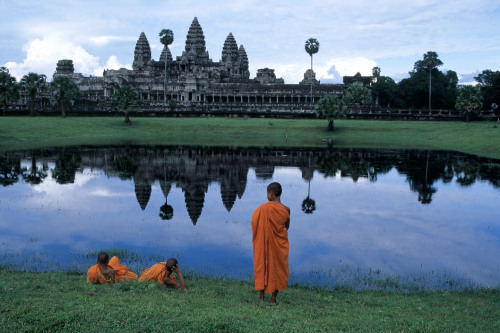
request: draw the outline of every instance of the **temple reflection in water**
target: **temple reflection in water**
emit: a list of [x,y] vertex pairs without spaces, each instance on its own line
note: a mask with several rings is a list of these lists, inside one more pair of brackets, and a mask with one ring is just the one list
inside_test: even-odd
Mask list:
[[[300,168],[304,181],[311,181],[315,172],[325,177],[347,177],[356,182],[361,177],[376,183],[378,175],[387,173],[394,168],[405,177],[411,191],[418,193],[418,202],[429,205],[438,191],[437,182],[447,183],[455,181],[462,186],[468,186],[479,180],[487,181],[495,187],[500,187],[500,161],[451,152],[371,150],[353,149],[279,149],[172,147],[152,147],[127,146],[123,147],[105,147],[51,148],[27,151],[5,152],[0,154],[0,184],[8,186],[20,181],[34,185],[42,183],[49,175],[59,184],[74,183],[75,174],[86,168],[103,170],[108,177],[118,177],[124,180],[133,180],[138,204],[144,211],[150,200],[153,184],[158,181],[166,202],[158,209],[160,217],[166,221],[174,216],[173,208],[168,204],[168,196],[173,186],[181,189],[184,194],[186,209],[194,226],[202,213],[206,194],[211,183],[216,182],[220,184],[220,194],[223,205],[230,212],[235,202],[244,196],[248,172],[253,167],[257,178],[265,181],[272,178],[275,168],[284,166]],[[315,204],[308,194],[301,208],[306,213],[314,213]]]

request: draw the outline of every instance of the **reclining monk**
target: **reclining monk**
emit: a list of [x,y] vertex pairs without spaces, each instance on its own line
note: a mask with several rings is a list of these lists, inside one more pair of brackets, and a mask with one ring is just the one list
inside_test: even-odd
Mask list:
[[97,264],[89,268],[87,278],[87,283],[96,283],[100,284],[124,281],[137,279],[137,274],[131,272],[129,268],[121,264],[119,258],[115,256],[109,260],[109,255],[105,252],[100,252],[97,259]]
[[[186,289],[186,285],[179,267],[177,259],[173,258],[169,258],[166,262],[161,262],[156,264],[151,267],[144,270],[139,277],[139,281],[152,281],[157,282],[163,285],[170,286],[174,287],[178,289]],[[175,273],[179,281],[178,283],[174,273]]]
[[113,256],[109,261],[108,265],[115,271],[115,280],[116,282],[125,281],[136,280],[138,279],[138,275],[130,271],[130,269],[121,263],[119,258],[117,256]]
[[289,275],[288,256],[289,252],[288,231],[290,220],[290,209],[282,204],[280,200],[282,189],[280,183],[270,183],[267,188],[267,202],[259,206],[254,212],[251,219],[254,269],[254,279],[255,289],[259,291],[259,300],[263,302],[265,293],[272,293],[270,302],[277,304],[276,298],[279,290],[287,289]]

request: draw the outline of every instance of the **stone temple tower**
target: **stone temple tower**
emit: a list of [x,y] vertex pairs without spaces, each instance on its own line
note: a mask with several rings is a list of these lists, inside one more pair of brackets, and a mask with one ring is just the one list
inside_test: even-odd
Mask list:
[[151,49],[148,41],[144,32],[141,32],[140,36],[136,44],[134,53],[133,70],[146,70],[151,60]]
[[250,76],[249,67],[249,63],[247,55],[243,45],[240,45],[240,47],[238,51],[239,54],[238,59],[240,70],[240,74],[242,78],[244,78],[248,79]]
[[181,57],[183,60],[187,60],[192,63],[207,63],[209,60],[209,55],[207,50],[206,52],[206,46],[204,34],[202,29],[198,21],[197,16],[193,20],[188,32],[186,40],[185,49]]
[[249,67],[248,58],[245,50],[242,44],[239,49],[233,34],[229,33],[224,43],[222,51],[222,55],[221,64],[225,71],[226,70],[231,77],[248,79],[250,74],[249,71]]
[[232,33],[229,33],[224,43],[222,51],[222,56],[221,63],[230,74],[236,74],[236,65],[238,61],[238,56],[239,56],[237,43]]

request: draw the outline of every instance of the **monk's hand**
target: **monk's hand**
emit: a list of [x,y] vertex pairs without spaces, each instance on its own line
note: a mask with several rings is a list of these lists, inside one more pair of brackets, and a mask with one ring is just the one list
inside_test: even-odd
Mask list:
[[175,272],[176,273],[181,270],[179,268],[176,264],[175,266],[172,267],[172,272],[174,273]]

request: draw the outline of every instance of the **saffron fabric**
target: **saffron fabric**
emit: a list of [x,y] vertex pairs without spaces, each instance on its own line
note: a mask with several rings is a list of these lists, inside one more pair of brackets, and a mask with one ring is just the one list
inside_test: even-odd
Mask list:
[[[102,273],[100,269],[98,264],[95,265],[89,268],[87,275],[87,283],[91,283],[102,284],[112,282],[114,281],[110,278],[106,278]],[[107,266],[107,268],[112,268],[109,266]]]
[[251,219],[254,269],[254,282],[256,290],[263,290],[267,293],[273,293],[274,291],[286,289],[288,282],[289,276],[288,257],[289,251],[288,232],[285,226],[290,216],[288,210],[281,203],[270,201],[258,207],[254,212]]
[[[141,281],[150,281],[157,282],[163,285],[164,283],[164,278],[167,271],[166,266],[166,262],[160,262],[147,269],[143,270],[138,280]],[[169,277],[175,279],[175,277],[172,273]]]
[[118,257],[114,256],[109,260],[108,266],[109,266],[114,269],[115,273],[115,282],[134,280],[138,278],[138,275],[130,271],[130,269],[124,265],[120,263],[120,259]]

